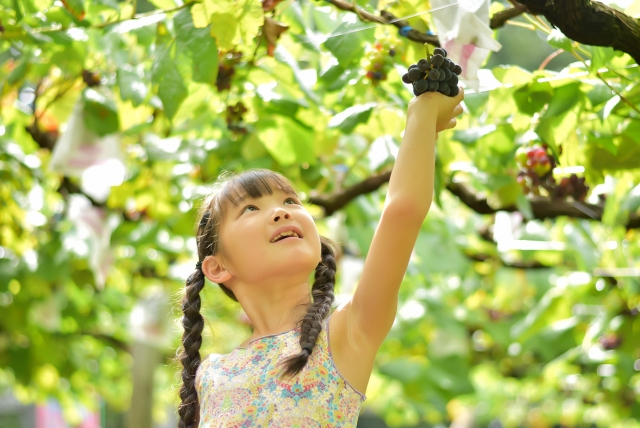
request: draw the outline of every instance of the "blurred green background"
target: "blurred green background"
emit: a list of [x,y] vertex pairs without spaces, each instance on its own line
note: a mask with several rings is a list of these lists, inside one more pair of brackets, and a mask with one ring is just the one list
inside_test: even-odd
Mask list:
[[[384,204],[386,182],[334,208],[325,202],[370,178],[390,172],[401,140],[407,104],[413,96],[401,79],[403,71],[426,54],[423,44],[402,36],[394,25],[373,24],[348,9],[350,2],[227,0],[184,3],[179,0],[0,0],[0,397],[0,427],[33,427],[43,415],[63,426],[174,427],[180,379],[175,357],[181,334],[179,297],[196,260],[194,230],[198,205],[220,172],[269,167],[293,180],[321,233],[341,243],[345,254],[338,262],[336,306],[351,296]],[[465,92],[466,109],[454,131],[441,132],[437,144],[435,201],[423,225],[401,290],[397,321],[377,356],[358,427],[640,427],[640,272],[638,235],[640,198],[640,72],[629,54],[568,40],[543,17],[524,12],[495,28],[494,36],[503,46],[481,64],[479,88]],[[216,284],[208,284],[202,295],[206,325],[202,355],[230,352],[252,333],[239,305],[227,299]],[[554,164],[539,187],[523,176],[515,152],[544,144]],[[358,1],[354,5],[377,16],[380,9],[401,18],[431,9],[429,1]],[[431,12],[407,20],[421,34],[436,32]],[[637,18],[639,1],[613,6]],[[510,2],[493,1],[490,17],[514,6]]]

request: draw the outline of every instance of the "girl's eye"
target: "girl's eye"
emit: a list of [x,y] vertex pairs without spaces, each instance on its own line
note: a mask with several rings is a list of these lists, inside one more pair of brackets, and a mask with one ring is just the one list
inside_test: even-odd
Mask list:
[[[284,201],[291,201],[295,204],[298,204],[297,200],[293,198],[288,198]],[[256,206],[252,205],[248,205],[248,206],[244,208],[243,212],[247,210],[247,209],[251,207],[256,208],[257,208]]]

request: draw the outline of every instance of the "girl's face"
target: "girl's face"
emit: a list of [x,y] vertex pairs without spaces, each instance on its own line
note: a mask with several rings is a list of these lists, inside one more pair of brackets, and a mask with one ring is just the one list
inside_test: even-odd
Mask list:
[[[314,220],[297,197],[276,188],[272,194],[255,199],[248,197],[235,206],[229,203],[219,234],[219,242],[224,258],[224,264],[231,277],[223,283],[232,289],[238,284],[248,284],[264,286],[297,285],[308,282],[309,275],[314,271],[321,258],[321,247],[320,240]],[[278,242],[271,242],[276,231],[283,226],[293,226],[299,229],[302,234],[301,238],[288,238]]]

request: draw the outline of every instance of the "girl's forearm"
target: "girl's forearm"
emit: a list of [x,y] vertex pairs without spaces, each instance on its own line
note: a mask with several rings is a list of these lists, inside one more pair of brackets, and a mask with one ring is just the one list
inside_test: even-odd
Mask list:
[[413,209],[419,215],[427,216],[433,197],[435,160],[436,122],[435,116],[427,115],[413,116],[409,112],[405,131],[389,182],[384,208],[391,204],[401,204],[403,209]]

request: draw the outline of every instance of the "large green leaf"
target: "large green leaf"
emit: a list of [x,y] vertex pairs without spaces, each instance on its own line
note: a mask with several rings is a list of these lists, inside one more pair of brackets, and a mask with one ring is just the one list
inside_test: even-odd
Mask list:
[[374,103],[368,103],[366,104],[353,106],[348,108],[332,117],[328,125],[329,128],[336,128],[346,134],[353,132],[357,125],[368,122],[373,109],[377,105]]
[[[324,43],[326,47],[336,58],[341,66],[345,68],[349,67],[353,62],[362,57],[364,50],[364,43],[371,39],[371,31],[358,31],[366,28],[364,23],[353,23],[343,22],[342,25],[335,30]],[[343,34],[349,34],[348,38],[341,36]]]
[[174,59],[176,44],[171,42],[170,44],[158,46],[158,51],[152,67],[152,74],[154,82],[158,84],[158,95],[163,105],[166,115],[170,120],[174,117],[180,105],[187,97],[188,91],[183,78],[175,64]]
[[529,115],[532,115],[539,111],[554,98],[554,91],[549,82],[533,82],[525,85],[515,91],[513,97],[519,110]]
[[142,78],[138,72],[130,66],[121,67],[117,70],[116,74],[118,86],[120,90],[120,95],[123,100],[131,100],[134,106],[140,105],[145,99],[147,95],[148,89]]
[[259,124],[258,133],[258,137],[262,143],[273,157],[282,165],[289,165],[306,162],[313,165],[316,162],[313,150],[313,136],[312,131],[291,120],[281,116],[276,116],[275,120],[269,120],[263,121]]
[[193,81],[202,83],[215,84],[218,72],[218,48],[213,38],[211,37],[209,29],[205,28],[195,28],[190,12],[186,10],[182,10],[174,16],[174,22],[179,50],[184,47],[190,52],[193,64],[193,70],[192,77]]

